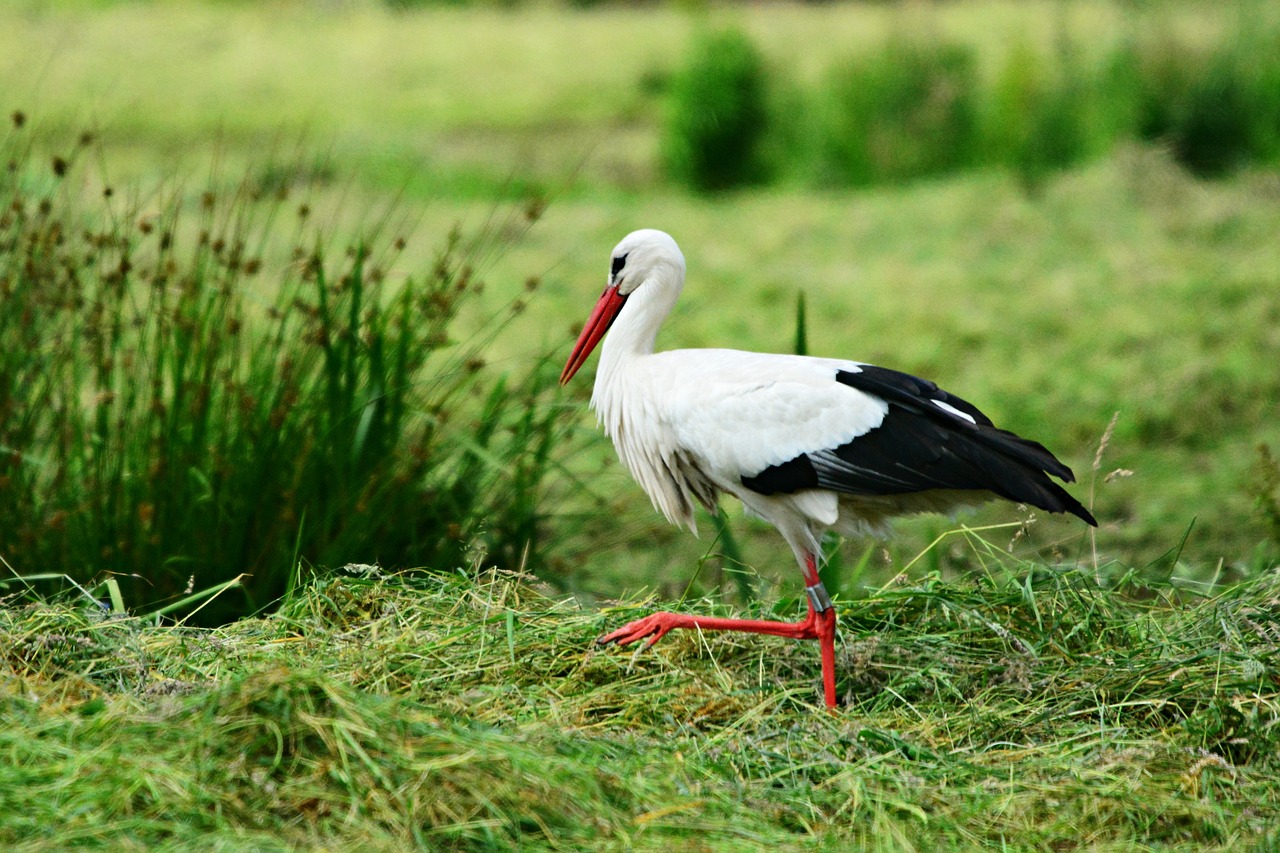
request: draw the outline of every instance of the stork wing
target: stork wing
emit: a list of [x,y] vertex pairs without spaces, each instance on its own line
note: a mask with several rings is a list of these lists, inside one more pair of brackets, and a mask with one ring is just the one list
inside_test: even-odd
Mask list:
[[970,403],[939,388],[936,384],[901,372],[858,363],[772,355],[773,361],[750,366],[761,374],[755,383],[738,379],[716,388],[706,381],[697,397],[697,412],[684,412],[681,442],[695,441],[694,453],[710,452],[709,461],[717,470],[734,469],[744,487],[765,495],[820,489],[854,495],[893,495],[935,490],[981,490],[1054,512],[1069,512],[1094,525],[1094,516],[1047,475],[1071,482],[1073,472],[1042,445],[995,427],[990,419]]
[[676,350],[656,354],[654,380],[661,386],[647,397],[663,400],[661,417],[680,447],[692,454],[707,473],[723,483],[739,484],[742,478],[788,462],[809,452],[848,444],[881,424],[890,408],[884,400],[865,394],[834,381],[840,369],[858,369],[853,362],[726,350]]

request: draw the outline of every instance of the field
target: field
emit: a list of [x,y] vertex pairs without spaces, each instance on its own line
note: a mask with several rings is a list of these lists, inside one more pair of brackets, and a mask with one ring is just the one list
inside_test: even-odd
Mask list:
[[[405,240],[375,280],[431,282],[455,227],[460,248],[447,273],[478,283],[447,330],[479,377],[460,391],[459,409],[476,418],[496,389],[520,387],[496,432],[507,436],[528,404],[555,441],[520,509],[537,522],[534,546],[498,539],[491,503],[452,524],[448,564],[409,565],[394,552],[400,538],[336,540],[322,566],[303,543],[319,519],[302,511],[275,544],[287,556],[257,569],[243,601],[227,583],[246,566],[164,562],[173,591],[94,544],[66,562],[7,546],[0,612],[1,842],[22,847],[428,848],[775,849],[1103,849],[1273,846],[1280,485],[1280,176],[1274,164],[1251,163],[1216,181],[1191,176],[1162,144],[1130,142],[1034,180],[995,164],[869,188],[818,186],[798,175],[722,194],[695,194],[665,177],[659,157],[671,83],[702,32],[730,25],[750,35],[776,79],[812,91],[847,58],[905,30],[972,45],[988,78],[1017,44],[1051,53],[1065,34],[1099,56],[1146,20],[1115,3],[996,2],[562,8],[553,5],[389,8],[383,3],[14,2],[0,12],[0,118],[0,151],[21,154],[15,193],[55,186],[59,205],[107,220],[116,235],[174,217],[180,243],[215,219],[234,225],[239,186],[274,187],[285,214],[256,217],[264,273],[240,280],[249,322],[289,292],[300,233],[340,263],[344,239]],[[729,505],[727,535],[704,517],[700,540],[665,526],[619,466],[586,411],[591,365],[564,393],[540,384],[543,361],[557,367],[602,285],[611,246],[639,226],[669,230],[689,258],[690,281],[659,345],[792,350],[802,293],[810,353],[866,360],[926,376],[1053,449],[1080,477],[1073,490],[1101,520],[1097,533],[1004,504],[955,519],[910,519],[886,542],[846,542],[830,567],[841,608],[841,712],[818,712],[816,649],[805,643],[672,635],[651,655],[596,651],[590,640],[640,606],[791,613],[798,591],[792,557],[775,534]],[[1161,6],[1159,24],[1195,44],[1231,37],[1232,12],[1190,1]],[[275,612],[220,627],[173,626],[153,614],[184,594],[198,601]],[[517,461],[453,438],[490,485]],[[34,512],[25,542],[50,542],[67,514]],[[71,572],[100,600],[125,590],[106,618],[60,576]],[[327,567],[377,562],[388,572],[325,574]],[[159,501],[120,514],[147,528]],[[70,159],[72,180],[58,184],[48,167]],[[167,496],[177,500],[197,479],[176,477]],[[373,514],[396,520],[395,492]],[[200,530],[211,557],[223,533]]]
[[[544,282],[523,321],[491,348],[497,365],[519,365],[566,346],[595,293],[609,247],[633,227],[660,226],[678,237],[691,264],[691,283],[664,336],[668,346],[726,345],[786,351],[792,344],[794,301],[802,291],[809,303],[809,346],[815,354],[853,357],[923,374],[991,411],[998,422],[1041,439],[1081,473],[1104,525],[1096,546],[1107,557],[1135,567],[1156,562],[1186,537],[1180,557],[1194,575],[1254,567],[1268,527],[1254,507],[1265,482],[1257,446],[1280,444],[1273,402],[1279,398],[1276,277],[1279,263],[1274,173],[1263,169],[1211,184],[1187,177],[1156,150],[1132,148],[1052,178],[1030,198],[1013,175],[996,171],[863,192],[817,192],[785,186],[707,198],[672,189],[654,170],[662,87],[703,19],[671,10],[604,9],[569,16],[554,10],[436,10],[394,15],[372,3],[333,13],[286,4],[257,7],[190,4],[159,15],[146,4],[66,5],[49,12],[32,7],[1,35],[9,96],[50,138],[70,141],[85,126],[98,133],[106,182],[137,187],[144,201],[159,181],[195,183],[213,172],[224,180],[275,161],[317,186],[316,215],[339,230],[370,216],[392,196],[418,229],[402,264],[424,266],[453,224],[474,235],[531,196],[550,203],[530,233],[480,260],[492,307],[512,298],[530,275]],[[1110,4],[1071,4],[1060,16],[1037,4],[976,3],[944,6],[932,12],[849,6],[718,11],[711,18],[739,21],[775,64],[796,55],[795,78],[813,78],[854,49],[897,27],[916,25],[973,41],[998,56],[1006,35],[1046,43],[1060,26],[1094,47],[1124,30],[1124,17]],[[620,473],[587,472],[585,486],[628,524],[605,532],[562,524],[561,575],[570,589],[612,595],[621,583],[682,585],[707,546],[660,528]],[[1229,20],[1193,4],[1175,6],[1167,25],[1210,35]],[[1110,417],[1120,413],[1102,471],[1132,470],[1129,478],[1091,484],[1089,467]],[[790,557],[752,529],[752,562],[768,577]],[[910,523],[894,562],[910,558],[946,526]],[[1076,528],[1050,525],[1042,543],[1080,553]],[[583,436],[579,457],[606,461],[610,454]],[[971,522],[1009,520],[1003,508]],[[134,46],[126,59],[111,48],[117,42]]]

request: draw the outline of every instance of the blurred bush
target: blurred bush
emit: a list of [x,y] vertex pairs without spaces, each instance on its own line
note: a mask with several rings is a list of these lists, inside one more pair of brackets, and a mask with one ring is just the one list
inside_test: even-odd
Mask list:
[[[1168,141],[1176,158],[1194,173],[1208,178],[1223,175],[1251,162],[1272,163],[1280,159],[1280,28],[1244,26],[1222,46],[1204,56],[1162,44],[1163,50],[1176,50],[1181,55],[1182,75],[1161,75],[1160,82],[1174,82],[1168,91],[1149,90],[1147,104],[1154,116],[1148,127],[1154,137]],[[1167,65],[1171,58],[1161,57]]]
[[765,69],[761,55],[745,35],[732,29],[704,35],[695,42],[691,61],[672,80],[663,140],[663,157],[669,176],[698,191],[719,191],[748,184],[764,178],[763,144],[770,124],[766,106]]
[[1104,153],[1132,127],[1132,100],[1127,90],[1116,82],[1128,82],[1122,73],[1109,74],[1110,68],[1096,69],[1086,62],[1074,45],[1063,39],[1055,57],[1042,55],[1024,44],[1012,48],[992,86],[984,116],[984,163],[1006,166],[1016,172],[1027,187],[1036,187],[1048,174]]
[[265,190],[253,178],[229,187],[149,199],[146,209],[85,174],[78,164],[91,158],[89,138],[62,156],[42,157],[15,113],[13,131],[0,142],[0,262],[0,551],[18,571],[66,571],[83,581],[112,572],[125,582],[130,604],[165,602],[249,572],[245,601],[224,596],[205,615],[217,621],[269,603],[284,591],[299,558],[324,567],[371,561],[452,571],[483,549],[510,566],[539,561],[539,501],[557,409],[541,404],[555,386],[554,370],[540,364],[512,383],[485,370],[481,339],[454,341],[451,334],[459,309],[481,291],[458,234],[443,242],[432,269],[392,276],[405,237],[375,228],[336,252],[284,186]]
[[1062,28],[1051,51],[1014,43],[988,79],[979,74],[974,48],[928,36],[895,36],[830,71],[820,83],[802,92],[789,80],[772,78],[767,89],[786,97],[767,98],[762,58],[743,34],[728,31],[700,40],[669,94],[664,153],[669,176],[696,190],[725,189],[769,177],[792,176],[819,186],[896,183],[977,166],[1008,167],[1032,187],[1052,172],[1106,154],[1120,140],[1143,140],[1167,146],[1179,162],[1199,177],[1216,177],[1251,164],[1280,163],[1280,21],[1273,15],[1241,15],[1238,27],[1208,46],[1192,44],[1163,24],[1157,13],[1134,13],[1133,36],[1108,49],[1083,48]]
[[977,147],[979,88],[973,49],[957,44],[893,39],[876,51],[857,58],[831,75],[824,118],[819,121],[824,176],[841,184],[858,185],[908,180],[971,165]]

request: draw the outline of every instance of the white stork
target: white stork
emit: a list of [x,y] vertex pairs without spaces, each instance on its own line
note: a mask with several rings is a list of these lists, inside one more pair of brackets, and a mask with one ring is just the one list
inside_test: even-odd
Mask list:
[[665,232],[641,229],[626,236],[613,250],[606,288],[582,330],[559,381],[567,384],[606,333],[591,403],[622,461],[668,521],[695,530],[695,501],[714,512],[721,492],[740,499],[747,511],[771,523],[792,548],[805,578],[809,615],[799,623],[702,617],[660,611],[603,636],[598,642],[625,645],[648,637],[648,647],[674,628],[741,631],[820,641],[825,705],[836,706],[834,643],[836,615],[817,570],[821,539],[828,529],[850,534],[883,534],[892,516],[929,511],[948,512],[998,496],[1053,512],[1069,512],[1096,527],[1092,514],[1047,475],[1072,483],[1073,473],[1040,444],[999,429],[973,405],[911,375],[854,361],[718,349],[655,351],[656,335],[682,290],[687,265],[675,241]]

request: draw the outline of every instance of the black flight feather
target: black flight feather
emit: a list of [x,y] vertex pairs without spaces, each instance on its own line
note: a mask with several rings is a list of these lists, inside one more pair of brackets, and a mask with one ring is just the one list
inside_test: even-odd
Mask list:
[[1040,444],[995,427],[991,420],[972,404],[941,389],[932,382],[901,372],[862,364],[860,371],[838,371],[836,381],[884,400],[890,409],[880,426],[842,446],[811,451],[742,479],[743,485],[762,494],[789,493],[804,489],[821,488],[852,495],[895,495],[939,489],[982,490],[1052,512],[1070,512],[1095,527],[1097,522],[1088,510],[1046,475],[1073,482],[1073,472]]

